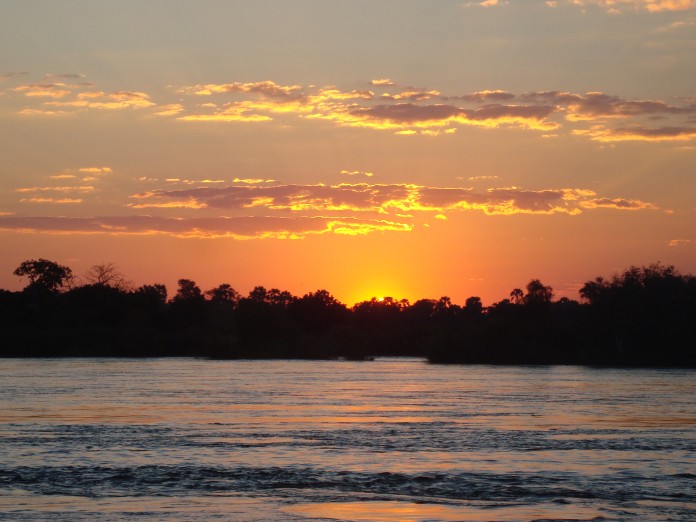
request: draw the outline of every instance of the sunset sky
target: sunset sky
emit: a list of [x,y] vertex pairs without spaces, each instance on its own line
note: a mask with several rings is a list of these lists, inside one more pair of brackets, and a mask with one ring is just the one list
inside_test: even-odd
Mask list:
[[476,294],[488,305],[538,277],[558,295],[577,298],[577,290],[587,279],[658,261],[696,273],[696,0],[464,0],[44,1],[3,1],[0,21],[0,288],[19,290],[26,284],[11,273],[23,260],[42,257],[67,265],[80,276],[92,265],[113,262],[135,285],[165,283],[172,296],[179,278],[193,279],[205,290],[226,282],[245,295],[257,284],[300,294],[325,288],[348,305],[375,296],[415,299],[450,296],[457,304]]

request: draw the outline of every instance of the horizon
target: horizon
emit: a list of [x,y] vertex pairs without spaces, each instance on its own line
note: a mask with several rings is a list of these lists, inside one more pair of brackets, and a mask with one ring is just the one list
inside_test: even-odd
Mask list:
[[[223,286],[227,285],[238,294],[239,299],[250,298],[253,291],[258,288],[269,290],[288,291],[293,298],[299,299],[310,294],[325,291],[340,303],[350,309],[364,302],[376,302],[381,303],[387,301],[398,303],[406,301],[408,307],[422,300],[437,301],[441,299],[447,299],[454,305],[463,307],[468,298],[478,298],[484,308],[492,307],[511,298],[514,291],[527,289],[529,284],[538,283],[550,290],[552,303],[564,299],[569,299],[582,303],[587,301],[580,293],[580,286],[577,292],[577,296],[559,295],[551,285],[545,285],[542,278],[530,278],[526,283],[515,286],[504,297],[488,302],[475,295],[468,296],[461,301],[451,299],[449,295],[410,297],[387,295],[373,295],[355,302],[346,302],[334,295],[328,286],[300,292],[293,292],[282,286],[271,287],[263,285],[255,285],[247,291],[243,291],[226,282],[221,282],[209,287],[200,285],[194,280],[186,278],[179,278],[176,285],[171,286],[156,281],[139,284],[129,279],[115,264],[106,263],[99,265],[93,265],[84,275],[76,274],[68,267],[58,264],[60,268],[69,270],[69,283],[57,292],[68,292],[79,287],[96,285],[111,287],[126,293],[135,292],[144,287],[160,284],[164,284],[167,292],[167,302],[171,302],[177,294],[180,281],[193,282],[207,299],[211,299],[209,293]],[[662,272],[666,269],[672,269],[675,275],[683,278],[696,277],[694,274],[682,272],[677,267],[656,262],[648,265],[639,266],[635,265],[627,266],[621,271],[608,275],[598,275],[584,283],[592,283],[600,279],[610,283],[624,278],[626,273],[633,269],[644,271],[654,269]],[[14,276],[22,283],[19,290],[0,288],[1,290],[20,292],[29,287],[30,281],[27,274]],[[54,264],[54,261],[41,258],[37,260],[24,260],[28,261],[47,261]],[[103,282],[98,275],[103,273]]]
[[121,2],[117,8],[108,3],[77,0],[63,3],[20,2],[8,5],[0,24],[0,157],[0,288],[19,290],[25,285],[11,273],[25,259],[46,258],[70,267],[79,276],[96,264],[113,263],[137,286],[162,282],[173,294],[177,279],[188,278],[205,290],[225,282],[244,295],[255,286],[288,290],[295,296],[325,288],[344,304],[388,296],[411,301],[449,296],[455,304],[475,295],[490,305],[535,278],[554,288],[555,296],[578,299],[577,291],[586,281],[657,262],[696,274],[696,177],[696,91],[695,46],[696,2],[655,0],[525,2],[446,0],[435,3],[414,0],[257,2]]

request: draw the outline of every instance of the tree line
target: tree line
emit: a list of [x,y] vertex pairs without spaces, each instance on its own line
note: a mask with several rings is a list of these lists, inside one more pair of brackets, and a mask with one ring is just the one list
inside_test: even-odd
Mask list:
[[435,363],[540,364],[573,364],[627,366],[673,366],[696,367],[696,276],[680,274],[674,267],[660,264],[630,268],[607,279],[600,277],[585,283],[579,292],[580,301],[563,297],[555,301],[553,289],[534,278],[523,288],[514,288],[508,297],[487,307],[475,295],[460,306],[446,297],[410,302],[389,297],[364,301],[348,307],[323,289],[298,297],[287,291],[257,286],[243,297],[229,283],[204,291],[191,279],[181,279],[171,298],[164,284],[133,286],[112,263],[93,266],[79,282],[70,268],[45,259],[23,261],[13,273],[28,282],[20,293],[0,289],[0,357],[120,356],[129,357],[191,356],[217,358],[338,358],[362,360],[377,356],[422,356]]

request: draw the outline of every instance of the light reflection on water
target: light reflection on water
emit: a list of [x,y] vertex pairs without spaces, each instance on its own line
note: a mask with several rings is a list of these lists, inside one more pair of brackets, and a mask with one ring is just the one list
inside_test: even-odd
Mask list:
[[303,361],[211,361],[187,359],[119,360],[74,359],[70,360],[0,360],[0,520],[60,517],[122,516],[175,520],[210,519],[216,515],[235,520],[284,520],[329,518],[351,520],[530,520],[538,518],[696,520],[696,372],[688,370],[631,370],[554,367],[434,366],[415,359],[379,359],[373,362]]

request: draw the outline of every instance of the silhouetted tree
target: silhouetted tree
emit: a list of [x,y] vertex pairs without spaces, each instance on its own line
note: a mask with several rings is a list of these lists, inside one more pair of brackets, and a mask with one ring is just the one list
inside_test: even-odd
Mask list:
[[108,286],[124,291],[129,291],[132,287],[132,283],[126,279],[122,273],[118,269],[116,265],[112,263],[103,263],[105,264],[94,265],[86,272],[85,277],[88,283],[93,285]]
[[549,286],[543,285],[539,279],[533,279],[527,284],[526,288],[527,292],[524,296],[523,302],[527,305],[546,305],[552,302],[553,296],[553,289]]
[[524,292],[520,289],[518,288],[514,288],[510,293],[510,302],[517,305],[523,304],[524,300]]
[[275,288],[271,288],[267,293],[265,297],[266,302],[272,305],[283,308],[287,308],[290,303],[292,303],[295,298],[290,292],[286,291],[282,291]]
[[228,305],[234,307],[241,297],[239,293],[235,291],[230,284],[225,283],[205,292],[205,294],[212,303]]
[[16,276],[29,278],[29,284],[24,290],[33,290],[53,292],[68,288],[72,282],[73,278],[71,269],[55,262],[40,258],[37,260],[29,260],[22,262],[18,268],[13,272]]
[[152,285],[143,285],[137,289],[134,293],[154,303],[162,304],[166,303],[167,297],[167,290],[165,285],[161,284],[156,284]]
[[473,296],[466,299],[465,304],[465,309],[469,317],[474,318],[481,316],[483,312],[483,305],[480,298],[476,296]]
[[129,291],[120,284],[122,277],[111,263],[91,268],[85,285],[73,286],[71,269],[43,259],[25,261],[14,273],[30,280],[23,292],[0,291],[0,356],[206,356],[226,358],[335,357],[362,359],[370,355],[427,355],[432,362],[516,364],[598,364],[696,367],[696,352],[691,341],[696,338],[696,276],[679,274],[674,267],[658,264],[629,268],[609,279],[598,277],[586,283],[580,291],[583,304],[565,297],[553,302],[553,289],[533,278],[524,291],[515,288],[508,298],[485,308],[479,297],[471,296],[461,308],[447,297],[417,300],[412,306],[407,299],[373,298],[349,309],[324,289],[297,297],[286,291],[257,286],[244,299],[227,283],[204,292],[191,279],[180,279],[176,295],[168,302],[165,285],[145,285]]
[[256,286],[249,292],[248,299],[256,303],[262,303],[266,302],[267,293],[268,293],[264,286]]
[[194,281],[187,279],[179,279],[177,293],[173,298],[173,302],[188,302],[195,301],[202,302],[204,298],[201,290]]

